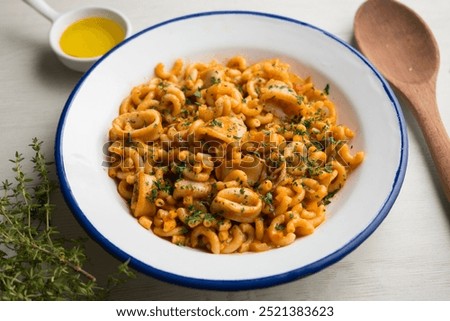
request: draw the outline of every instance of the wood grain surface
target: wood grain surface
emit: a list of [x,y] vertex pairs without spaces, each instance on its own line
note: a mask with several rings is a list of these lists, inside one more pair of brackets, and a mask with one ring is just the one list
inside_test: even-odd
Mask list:
[[446,198],[450,203],[450,167],[448,163],[450,156],[450,140],[440,116],[436,99],[436,82],[439,69],[440,54],[438,45],[431,31],[425,21],[407,6],[395,0],[370,0],[360,6],[355,16],[354,33],[357,47],[382,73],[391,84],[401,93],[403,98],[407,101],[421,128],[438,172]]

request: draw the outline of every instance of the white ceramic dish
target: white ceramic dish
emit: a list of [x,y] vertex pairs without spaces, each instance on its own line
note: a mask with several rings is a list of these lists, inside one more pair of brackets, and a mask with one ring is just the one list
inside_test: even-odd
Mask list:
[[[66,200],[79,222],[95,240],[111,253],[122,260],[130,259],[131,265],[138,270],[165,281],[192,287],[227,290],[235,290],[265,287],[287,282],[318,271],[338,261],[362,243],[379,225],[389,212],[399,192],[405,173],[407,161],[407,136],[402,114],[394,95],[378,72],[353,48],[329,33],[299,21],[264,13],[227,11],[201,13],[177,18],[151,27],[133,36],[107,54],[84,75],[69,97],[61,116],[56,139],[55,156],[60,184]],[[330,83],[330,98],[336,102],[340,122],[346,124],[357,133],[353,142],[354,150],[365,150],[366,160],[350,177],[345,186],[329,205],[327,221],[319,227],[313,235],[298,240],[290,246],[261,253],[214,255],[198,250],[175,246],[142,228],[129,213],[127,206],[116,191],[116,183],[110,179],[104,166],[104,147],[111,122],[117,115],[120,102],[132,88],[153,76],[153,68],[160,60],[169,66],[178,57],[191,61],[207,61],[214,58],[219,60],[239,53],[254,62],[262,58],[277,57],[289,62],[294,71],[306,76],[311,74],[319,89]]]

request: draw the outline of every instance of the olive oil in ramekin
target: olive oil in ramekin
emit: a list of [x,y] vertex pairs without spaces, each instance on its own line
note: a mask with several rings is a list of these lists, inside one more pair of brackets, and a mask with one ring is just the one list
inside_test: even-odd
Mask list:
[[81,19],[71,24],[63,33],[60,39],[60,46],[63,52],[71,56],[79,58],[88,58],[100,56],[106,53],[125,38],[125,32],[119,24],[111,19],[102,17],[89,17],[87,18]]

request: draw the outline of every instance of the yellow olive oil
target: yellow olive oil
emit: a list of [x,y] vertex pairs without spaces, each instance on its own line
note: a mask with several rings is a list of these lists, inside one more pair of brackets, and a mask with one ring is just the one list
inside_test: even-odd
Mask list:
[[125,33],[122,27],[116,22],[108,18],[98,17],[89,17],[77,21],[70,25],[63,33],[60,40],[60,46],[63,52],[71,56],[81,58],[89,58],[99,56],[104,54],[124,39]]

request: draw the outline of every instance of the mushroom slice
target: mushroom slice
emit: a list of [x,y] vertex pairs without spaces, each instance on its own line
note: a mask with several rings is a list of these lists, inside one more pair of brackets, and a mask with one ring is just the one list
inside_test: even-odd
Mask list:
[[201,80],[202,78],[203,83],[203,87],[204,89],[208,88],[213,85],[221,82],[224,77],[224,70],[218,69],[207,69],[209,70],[203,71],[200,75]]
[[173,195],[174,199],[186,197],[190,197],[198,199],[207,197],[211,191],[211,182],[197,182],[189,180],[183,179],[179,179],[175,184],[175,189]]
[[138,174],[137,182],[135,182],[132,196],[131,201],[131,205],[130,207],[132,212],[135,217],[147,216],[151,216],[155,214],[156,210],[155,204],[148,200],[148,196],[151,195],[151,191],[156,180],[155,176],[147,174],[142,171],[141,170]]
[[278,185],[286,178],[286,162],[282,162],[280,166],[269,175],[268,179],[272,181],[273,182],[272,189],[273,190],[275,190]]
[[163,132],[161,117],[160,113],[153,109],[149,109],[149,110],[125,113],[114,119],[110,133],[110,139],[114,140],[127,138],[128,137],[132,139],[139,139],[143,141],[154,141],[158,139]]
[[238,164],[230,160],[228,161],[223,161],[220,166],[216,167],[215,172],[217,178],[223,181],[228,174],[234,170],[242,170],[246,174],[248,179],[247,181],[248,185],[252,186],[258,182],[264,176],[266,168],[265,162],[258,157],[254,155],[244,155]]
[[233,142],[238,141],[242,138],[247,131],[247,128],[244,123],[241,119],[234,116],[222,116],[209,121],[203,129],[203,132],[207,135],[206,140],[209,141],[216,141],[229,144]]
[[230,220],[242,223],[249,223],[254,222],[261,212],[262,206],[262,202],[258,194],[249,188],[232,187],[221,190],[216,196],[213,201],[210,208],[213,213],[220,215]]
[[299,114],[301,110],[301,104],[302,100],[300,96],[289,86],[285,83],[279,80],[270,80],[262,89],[260,99],[263,104],[266,111],[271,113],[280,118],[285,118],[285,116],[289,116]]

